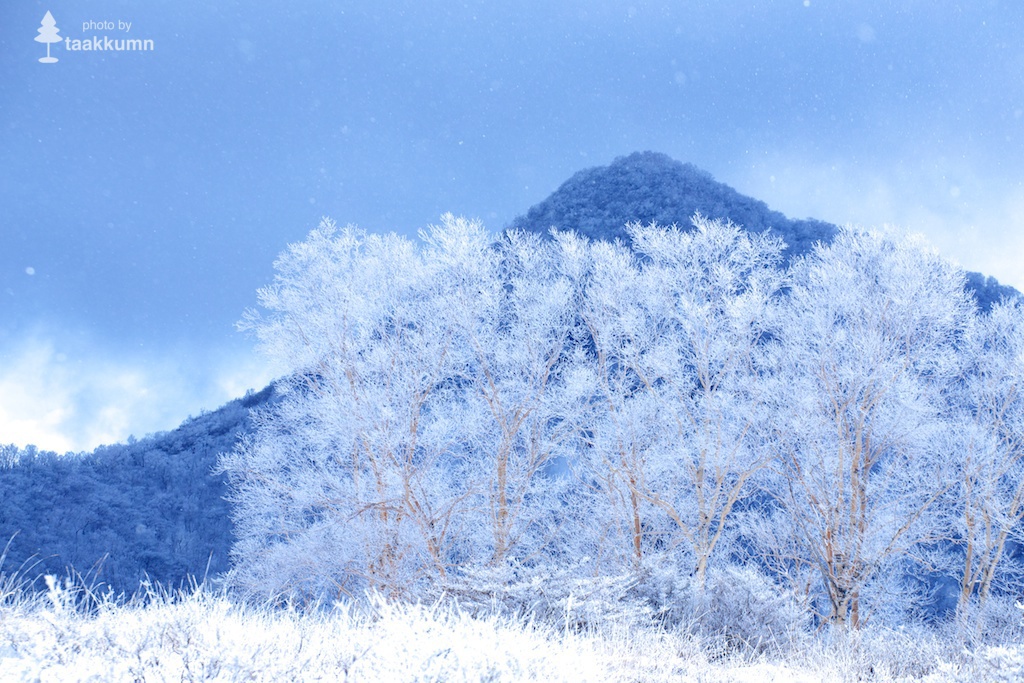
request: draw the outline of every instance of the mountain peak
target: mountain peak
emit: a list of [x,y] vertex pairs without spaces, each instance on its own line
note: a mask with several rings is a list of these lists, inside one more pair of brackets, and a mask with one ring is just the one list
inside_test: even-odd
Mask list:
[[729,186],[716,181],[711,174],[691,164],[679,162],[662,153],[644,151],[617,158],[609,165],[590,168],[576,173],[546,199],[512,221],[510,227],[546,233],[550,227],[575,231],[593,239],[621,239],[628,242],[625,224],[634,221],[688,227],[692,216],[698,212],[711,219],[727,219],[751,231],[760,232],[770,229],[787,243],[790,257],[807,252],[816,241],[830,241],[837,231],[837,226],[815,220],[793,220],[769,208],[764,202],[742,195]]

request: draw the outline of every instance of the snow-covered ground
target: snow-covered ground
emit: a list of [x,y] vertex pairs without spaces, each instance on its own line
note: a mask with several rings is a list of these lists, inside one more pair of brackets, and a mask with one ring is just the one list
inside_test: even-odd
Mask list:
[[151,596],[124,604],[88,596],[55,582],[48,595],[0,589],[0,681],[516,681],[797,681],[914,680],[945,681],[1022,680],[1024,661],[1019,647],[990,648],[972,656],[933,637],[895,632],[864,632],[853,638],[826,639],[815,635],[759,653],[726,647],[720,640],[688,634],[618,626],[584,633],[567,632],[556,626],[498,617],[473,617],[450,606],[417,606],[377,600],[366,609],[337,608],[311,611],[251,607],[203,590],[171,597]]

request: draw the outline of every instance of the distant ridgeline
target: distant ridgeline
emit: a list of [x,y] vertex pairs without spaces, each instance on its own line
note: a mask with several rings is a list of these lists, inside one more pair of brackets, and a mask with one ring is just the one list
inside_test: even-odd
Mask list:
[[[791,257],[808,252],[816,241],[830,242],[838,229],[836,225],[812,219],[794,220],[770,209],[764,202],[742,195],[729,186],[715,181],[710,174],[690,164],[683,164],[663,154],[652,152],[638,152],[616,159],[608,166],[585,169],[575,174],[546,199],[533,207],[524,215],[513,220],[510,227],[546,233],[552,226],[564,230],[573,230],[592,239],[630,241],[624,227],[627,222],[655,223],[666,226],[674,224],[689,229],[691,217],[698,212],[711,219],[727,219],[749,231],[760,232],[770,229],[788,244],[787,254]],[[987,310],[1003,296],[1017,296],[1020,292],[980,273],[968,273],[966,289],[973,291],[982,310]]]
[[[23,566],[30,577],[43,573],[64,574],[67,565],[120,591],[133,592],[142,578],[175,585],[191,576],[215,575],[228,569],[232,537],[224,477],[211,475],[219,454],[232,450],[239,435],[249,430],[249,410],[275,399],[272,387],[184,422],[178,429],[126,444],[100,447],[92,453],[62,456],[33,449],[0,448],[0,550],[14,536],[1,571],[9,573]],[[708,173],[656,153],[644,152],[615,160],[611,165],[581,171],[564,183],[554,194],[514,221],[511,226],[546,233],[550,227],[575,230],[593,239],[628,239],[624,226],[629,220],[687,227],[696,211],[710,218],[725,218],[752,231],[771,229],[787,242],[790,256],[807,252],[816,241],[830,241],[838,228],[819,220],[792,220],[714,180]],[[1018,295],[1017,291],[979,273],[969,273],[967,284],[985,311],[1002,295]]]
[[274,399],[274,390],[270,387],[188,420],[174,430],[124,444],[100,447],[91,453],[59,455],[30,448],[0,447],[0,551],[14,536],[0,571],[10,574],[20,569],[29,579],[48,572],[63,577],[67,567],[118,592],[134,593],[143,578],[175,586],[193,575],[201,580],[207,571],[211,577],[228,569],[228,553],[232,540],[224,477],[211,475],[219,454],[232,449],[239,435],[249,429],[249,410]]

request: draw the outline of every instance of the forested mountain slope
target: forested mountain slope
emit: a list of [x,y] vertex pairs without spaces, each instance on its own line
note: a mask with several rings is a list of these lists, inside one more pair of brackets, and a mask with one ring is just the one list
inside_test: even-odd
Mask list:
[[224,477],[212,474],[218,454],[232,449],[238,436],[249,428],[249,410],[274,399],[274,390],[270,387],[188,420],[174,430],[124,444],[102,446],[90,453],[60,455],[10,446],[0,448],[0,548],[11,540],[3,570],[9,572],[23,566],[30,577],[43,573],[64,574],[66,565],[119,591],[133,592],[142,578],[175,584],[192,575],[215,574],[227,569],[231,535]]

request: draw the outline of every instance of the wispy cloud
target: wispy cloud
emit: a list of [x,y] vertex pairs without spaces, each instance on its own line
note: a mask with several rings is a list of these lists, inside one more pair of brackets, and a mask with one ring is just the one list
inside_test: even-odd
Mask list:
[[1008,182],[995,186],[986,174],[977,172],[969,163],[944,159],[916,160],[912,166],[899,163],[860,165],[843,162],[813,161],[778,154],[751,166],[737,176],[736,189],[765,201],[769,206],[795,218],[815,217],[835,223],[868,226],[894,225],[913,232],[923,233],[940,252],[969,270],[980,271],[1024,291],[1024,262],[1019,258],[1024,251],[1024,185]]
[[186,417],[214,408],[252,388],[262,388],[271,378],[252,352],[227,354],[214,358],[198,358],[186,352],[167,350],[128,357],[116,354],[95,343],[70,340],[68,335],[38,332],[0,351],[0,443],[30,444],[58,452],[90,450],[101,444],[122,441],[126,438],[174,428]]

